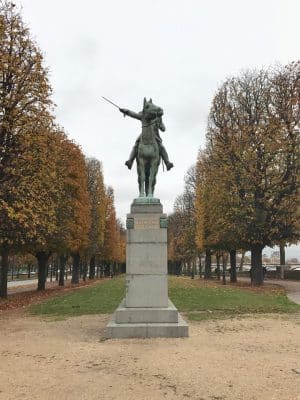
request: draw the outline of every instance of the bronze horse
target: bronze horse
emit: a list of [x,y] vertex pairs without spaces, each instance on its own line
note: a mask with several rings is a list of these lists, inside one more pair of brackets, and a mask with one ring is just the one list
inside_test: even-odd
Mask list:
[[153,104],[151,99],[148,101],[144,98],[142,125],[142,131],[138,147],[137,158],[137,166],[139,189],[139,197],[153,197],[154,190],[156,182],[156,177],[160,162],[159,146],[156,138],[159,121],[163,114],[163,109]]

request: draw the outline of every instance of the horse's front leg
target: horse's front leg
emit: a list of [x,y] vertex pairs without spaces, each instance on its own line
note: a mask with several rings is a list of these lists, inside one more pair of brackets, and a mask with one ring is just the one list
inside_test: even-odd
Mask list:
[[152,161],[151,163],[149,177],[149,184],[148,193],[148,197],[153,197],[155,183],[157,171],[157,165],[156,161]]
[[145,197],[145,164],[143,159],[139,159],[138,166],[138,173],[139,191],[139,197]]
[[138,161],[138,159],[136,163],[137,170],[138,180],[139,194],[140,196],[141,188],[141,182],[140,169],[140,165]]

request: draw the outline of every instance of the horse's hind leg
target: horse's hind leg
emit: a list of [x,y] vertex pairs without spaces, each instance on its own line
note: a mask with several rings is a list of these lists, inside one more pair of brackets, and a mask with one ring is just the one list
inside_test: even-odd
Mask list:
[[155,160],[153,160],[152,166],[152,170],[153,176],[151,185],[152,193],[152,194],[154,193],[154,189],[156,184],[156,179],[160,163],[160,158],[158,154]]
[[139,190],[139,194],[141,191],[141,181],[140,170],[140,166],[138,160],[137,161],[136,166],[137,166],[138,182]]
[[149,195],[149,189],[150,185],[149,184],[150,168],[149,163],[146,163],[145,166],[145,193],[147,198]]

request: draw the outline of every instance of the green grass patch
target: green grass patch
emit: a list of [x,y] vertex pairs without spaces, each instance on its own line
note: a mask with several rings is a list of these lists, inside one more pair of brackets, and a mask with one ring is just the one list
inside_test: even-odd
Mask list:
[[199,320],[233,316],[242,314],[265,313],[292,313],[300,311],[300,306],[292,302],[287,298],[286,294],[279,291],[261,292],[255,292],[240,288],[219,285],[221,286],[209,287],[201,286],[195,281],[190,283],[184,278],[172,278],[170,279],[169,292],[169,296],[179,310],[183,312],[187,312],[189,319]]
[[[188,318],[192,320],[202,320],[220,318],[230,318],[234,316],[239,316],[247,314],[268,313],[292,313],[300,311],[300,306],[288,300],[287,296],[280,291],[253,292],[245,289],[227,286],[207,285],[202,281],[196,280],[192,281],[188,278],[174,277],[170,277],[169,282],[169,296],[179,311],[187,313]],[[38,304],[32,305],[28,311],[32,314],[58,317],[77,316],[87,314],[113,313],[122,299],[125,295],[125,276],[114,278],[92,286],[81,288],[61,296],[55,297]]]
[[92,286],[77,289],[64,295],[52,298],[40,303],[33,305],[29,308],[29,313],[34,315],[65,316],[76,316],[88,314],[101,314],[112,313],[117,307],[119,303],[125,294],[125,290],[124,277],[108,280]]

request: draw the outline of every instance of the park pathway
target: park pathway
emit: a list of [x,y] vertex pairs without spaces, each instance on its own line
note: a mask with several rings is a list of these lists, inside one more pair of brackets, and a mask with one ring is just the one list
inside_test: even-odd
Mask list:
[[20,286],[26,286],[34,284],[38,282],[38,280],[36,279],[29,279],[25,280],[19,280],[9,281],[8,284],[8,288],[10,288]]
[[300,305],[300,281],[282,280],[268,279],[267,282],[268,283],[279,285],[285,288],[288,298],[292,301]]
[[[9,295],[22,292],[26,292],[31,291],[36,289],[37,287],[38,280],[36,279],[28,279],[26,280],[21,280],[9,281],[8,284],[8,293]],[[52,288],[58,286],[58,282],[54,278],[51,283],[49,277],[47,280],[47,288]]]
[[[271,284],[278,285],[282,287],[286,290],[287,296],[290,300],[300,305],[300,281],[285,280],[277,279],[266,279],[264,284]],[[242,277],[238,277],[238,280],[245,281],[250,281],[250,278]]]

